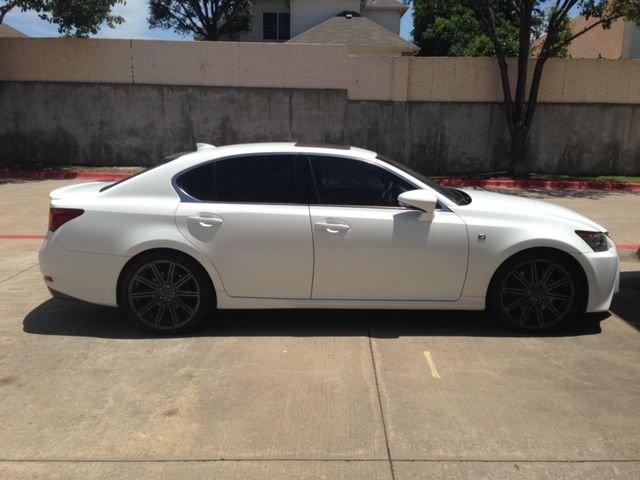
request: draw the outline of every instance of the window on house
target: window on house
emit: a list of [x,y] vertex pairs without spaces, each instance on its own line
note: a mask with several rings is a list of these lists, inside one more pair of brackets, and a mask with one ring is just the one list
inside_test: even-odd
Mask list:
[[263,40],[290,40],[290,13],[263,13]]

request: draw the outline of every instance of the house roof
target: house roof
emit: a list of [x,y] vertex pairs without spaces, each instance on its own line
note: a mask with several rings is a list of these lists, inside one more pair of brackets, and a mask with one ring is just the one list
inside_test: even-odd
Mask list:
[[291,39],[288,43],[325,44],[333,44],[346,45],[351,53],[383,53],[412,54],[419,50],[416,46],[387,29],[365,17],[356,14],[350,15],[341,15],[331,18]]
[[[569,55],[573,58],[591,58],[620,59],[623,55],[625,28],[625,21],[621,18],[612,23],[611,28],[606,30],[599,26],[595,27],[588,32],[575,39],[569,47]],[[572,32],[578,32],[592,24],[598,20],[593,18],[587,19],[583,16],[577,16],[571,23]]]
[[26,38],[28,36],[27,35],[5,23],[1,23],[3,24],[0,24],[0,37]]
[[396,0],[364,0],[362,3],[362,8],[372,10],[396,10],[404,12],[409,8],[408,5],[401,3]]

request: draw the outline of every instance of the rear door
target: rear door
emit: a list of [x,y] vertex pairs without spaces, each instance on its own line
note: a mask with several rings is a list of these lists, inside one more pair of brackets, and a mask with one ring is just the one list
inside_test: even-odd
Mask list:
[[187,239],[208,257],[220,276],[228,295],[236,297],[310,299],[313,270],[313,250],[308,204],[300,184],[300,156],[291,154],[270,154],[225,158],[187,172],[175,180],[183,198],[176,212],[177,227]]

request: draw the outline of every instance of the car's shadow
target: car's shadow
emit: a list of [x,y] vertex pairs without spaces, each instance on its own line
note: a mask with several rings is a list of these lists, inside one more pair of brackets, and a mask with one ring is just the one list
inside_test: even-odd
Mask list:
[[[215,320],[205,322],[194,332],[183,336],[239,337],[246,336],[284,336],[303,337],[326,336],[370,336],[374,338],[395,338],[409,336],[523,337],[540,336],[535,334],[521,333],[492,321],[484,312],[440,311],[352,310],[235,310],[217,312]],[[118,309],[92,305],[71,300],[57,300],[51,299],[38,306],[25,317],[23,324],[24,332],[33,334],[94,337],[116,339],[164,338],[151,333],[147,333],[128,321]],[[573,336],[597,334],[601,332],[600,322],[608,318],[609,313],[588,315],[580,324],[545,336]]]
[[611,311],[620,317],[636,329],[640,331],[640,270],[636,271],[632,271],[622,272],[620,276],[620,292],[615,296],[611,306]]

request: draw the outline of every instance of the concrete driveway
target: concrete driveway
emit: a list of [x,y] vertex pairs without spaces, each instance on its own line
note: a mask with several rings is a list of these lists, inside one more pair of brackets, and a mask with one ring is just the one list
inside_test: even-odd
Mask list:
[[[480,313],[324,311],[273,311],[227,312],[193,336],[177,338],[151,338],[130,325],[117,310],[50,298],[40,278],[37,262],[38,236],[47,228],[48,191],[69,181],[39,181],[0,184],[0,408],[0,478],[21,479],[39,478],[296,479],[301,478],[362,479],[577,479],[640,478],[640,260],[626,255],[621,289],[610,314],[590,316],[581,327],[552,336],[526,336],[495,325]],[[569,206],[608,226],[616,240],[632,242],[640,240],[640,194],[596,192],[589,194],[521,192]]]

